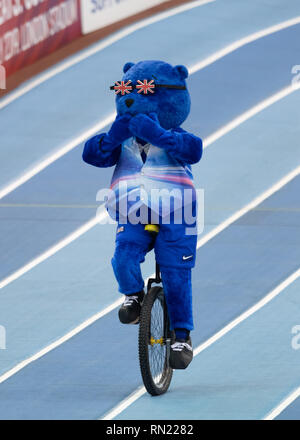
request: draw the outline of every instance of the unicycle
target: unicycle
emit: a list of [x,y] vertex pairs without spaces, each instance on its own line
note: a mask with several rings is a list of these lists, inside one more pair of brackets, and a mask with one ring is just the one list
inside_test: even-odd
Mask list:
[[148,279],[147,291],[142,306],[140,319],[138,345],[139,347],[139,361],[142,378],[146,389],[153,396],[164,394],[168,389],[172,378],[173,370],[169,365],[170,347],[174,338],[173,332],[169,328],[169,317],[163,289],[160,285],[152,287],[152,284],[161,284],[161,279],[159,266],[156,262],[156,271],[155,278]]

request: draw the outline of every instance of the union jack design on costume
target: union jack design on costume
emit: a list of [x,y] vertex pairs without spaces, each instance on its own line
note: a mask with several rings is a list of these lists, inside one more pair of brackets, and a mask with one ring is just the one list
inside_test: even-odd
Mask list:
[[122,93],[121,94],[123,95],[128,94],[131,92],[132,88],[131,84],[130,86],[131,80],[130,80],[125,83],[124,81],[116,82],[114,88],[116,94]]
[[143,80],[143,82],[139,80],[137,82],[136,88],[139,89],[138,92],[139,93],[143,92],[144,94],[148,94],[148,91],[152,93],[154,93],[154,90],[151,90],[155,88],[154,80],[151,80],[149,83],[147,80]]

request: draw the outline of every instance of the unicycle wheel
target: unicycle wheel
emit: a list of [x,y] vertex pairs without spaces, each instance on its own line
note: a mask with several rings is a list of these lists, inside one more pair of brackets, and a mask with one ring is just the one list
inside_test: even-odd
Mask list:
[[139,359],[142,378],[146,389],[152,395],[160,395],[164,393],[168,390],[172,377],[173,371],[169,364],[169,358],[172,335],[169,329],[169,319],[163,289],[162,287],[156,286],[151,288],[145,297],[142,308],[140,317],[139,334]]

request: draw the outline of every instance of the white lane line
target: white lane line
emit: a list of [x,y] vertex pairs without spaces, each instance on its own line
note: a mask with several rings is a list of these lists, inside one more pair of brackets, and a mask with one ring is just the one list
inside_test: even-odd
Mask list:
[[[214,343],[220,339],[242,322],[266,305],[287,287],[300,277],[300,268],[293,273],[263,298],[228,324],[215,334],[197,347],[194,351],[194,357],[195,357]],[[127,408],[139,398],[146,393],[146,389],[143,387],[139,387],[139,388],[110,411],[102,418],[99,420],[112,420]],[[297,391],[300,395],[300,388],[293,393],[294,400]],[[271,414],[275,413],[275,409]],[[290,395],[289,399],[291,399]]]
[[95,226],[100,222],[98,221],[103,221],[108,214],[104,208],[99,212],[99,215],[93,218],[89,221],[84,224],[72,233],[40,255],[4,279],[0,283],[0,290],[6,286],[17,279],[41,263],[55,254],[63,248],[70,244]]
[[300,89],[300,83],[298,82],[294,84],[291,84],[283,89],[260,102],[259,103],[243,113],[224,126],[219,129],[211,135],[206,138],[203,142],[204,146],[208,146],[232,130],[240,125],[244,122],[273,104],[284,98],[293,92]]
[[[295,84],[287,87],[263,101],[222,127],[203,141],[204,148],[206,148],[214,142],[255,115],[296,90],[300,90],[300,84]],[[0,281],[0,289],[6,286],[23,275],[30,270],[75,240],[95,226],[99,220],[95,217],[83,225],[78,229],[66,237],[61,241],[22,267],[12,274]],[[214,231],[220,231],[226,227],[242,215],[241,212],[247,212],[258,204],[268,196],[264,196],[268,191],[253,200],[251,207],[248,205],[230,217],[203,237],[200,241],[203,244],[213,237],[215,233]],[[294,170],[270,188],[269,194],[276,192],[272,189],[278,187],[278,189],[286,183],[295,177],[299,172],[299,167]],[[107,216],[106,212],[100,215]],[[101,221],[105,218],[101,216]]]
[[69,332],[62,337],[57,340],[38,352],[32,356],[24,360],[8,371],[0,376],[0,383],[5,381],[25,367],[29,364],[40,358],[57,347],[65,342],[104,316],[117,307],[122,303],[122,298],[121,298],[88,319],[74,329]]
[[300,15],[291,19],[281,22],[277,24],[261,30],[247,36],[241,39],[234,42],[197,63],[189,68],[189,71],[191,74],[213,63],[223,57],[247,44],[264,37],[300,23]]
[[56,151],[51,155],[50,155],[33,167],[21,176],[6,186],[0,191],[0,199],[1,199],[29,180],[44,169],[63,156],[97,132],[103,129],[107,125],[112,123],[114,119],[116,114],[113,113],[103,120],[82,133],[82,134],[73,139],[64,146]]
[[264,420],[272,420],[275,418],[292,403],[300,396],[300,387],[296,389],[290,394],[278,405],[269,413],[262,419]]
[[202,246],[233,223],[251,210],[253,209],[292,180],[300,174],[300,166],[299,166],[293,170],[268,189],[258,196],[245,206],[236,212],[220,224],[213,229],[202,238],[198,240],[197,245],[197,249]]
[[239,324],[245,320],[266,305],[278,295],[291,284],[300,277],[300,268],[299,268],[277,286],[264,297],[259,301],[232,321],[211,337],[206,341],[198,346],[195,350],[195,355],[197,355],[222,337],[230,331]]
[[[197,248],[202,246],[251,209],[277,191],[298,175],[300,174],[300,166],[299,166],[268,189],[243,208],[223,222],[197,242]],[[32,362],[43,356],[52,350],[65,342],[103,316],[113,310],[121,304],[123,300],[122,296],[120,299],[89,319],[85,321],[67,334],[53,343],[47,346],[42,350],[33,356],[16,365],[15,367],[0,376],[0,383],[13,375]],[[266,303],[271,296],[277,294],[291,282],[295,274],[293,274],[257,304]],[[235,323],[239,323],[239,317],[226,326],[226,327],[200,346],[195,350],[196,355],[200,352],[202,347],[222,332],[227,329]],[[143,388],[138,388],[130,397],[131,404],[145,392]],[[104,215],[108,215],[103,210],[97,219],[90,220],[96,223],[101,219],[103,221]],[[125,409],[127,400],[126,398],[126,403],[122,402],[112,411],[117,411],[117,408],[121,408]],[[255,310],[256,305],[240,316],[251,313],[251,310]],[[17,278],[16,276],[15,278],[10,280],[5,285]],[[89,229],[94,226],[89,225]],[[31,269],[29,267],[27,271]],[[298,271],[300,274],[300,269]]]
[[[86,131],[79,136],[69,142],[63,147],[42,161],[15,180],[0,190],[0,199],[7,195],[33,177],[38,173],[91,136],[109,124],[113,122],[116,113],[113,113],[107,118]],[[254,33],[229,45],[213,54],[202,61],[189,67],[190,74],[193,74],[223,57],[245,45],[258,39],[294,25],[300,23],[300,16],[299,16]],[[69,67],[98,52],[104,48],[104,42],[87,51],[87,56],[86,52],[77,56],[78,61],[72,64],[71,60],[41,76],[49,75],[52,71],[54,72],[50,77],[54,76]],[[185,5],[170,11],[174,15],[183,11],[216,0],[201,2],[196,2],[190,5]],[[144,21],[132,26],[134,27],[144,27],[153,22],[155,16],[145,22],[152,21],[145,25],[141,25]],[[47,76],[43,81],[38,82],[39,76],[35,81],[38,83],[20,95],[20,96],[48,79]],[[122,35],[126,31],[121,31],[122,36],[117,37],[119,40],[128,34]],[[172,15],[168,14],[160,19],[161,20]],[[0,101],[0,110],[3,102]],[[65,64],[68,67],[62,68]],[[134,29],[133,32],[138,29]],[[161,14],[165,15],[166,13]]]
[[109,412],[103,417],[98,419],[99,420],[111,420],[114,418],[132,404],[143,395],[147,392],[144,386],[141,386],[131,394],[125,399],[118,404],[113,410]]
[[118,32],[107,38],[99,43],[93,44],[91,48],[84,50],[77,55],[73,56],[54,67],[47,70],[46,72],[39,75],[33,80],[22,86],[15,91],[11,93],[6,97],[0,100],[0,110],[5,107],[31,90],[48,80],[60,73],[81,62],[115,43],[138,30],[148,26],[191,9],[216,1],[214,0],[198,0],[193,2],[176,7],[135,23]]

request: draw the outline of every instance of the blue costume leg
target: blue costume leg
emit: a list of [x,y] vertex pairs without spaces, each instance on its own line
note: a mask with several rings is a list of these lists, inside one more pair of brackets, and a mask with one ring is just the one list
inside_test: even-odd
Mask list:
[[171,330],[180,328],[189,330],[193,330],[192,296],[191,273],[191,268],[179,268],[160,266],[166,300],[167,302],[171,326]]
[[[197,239],[196,231],[193,235],[187,234],[187,225],[183,222],[180,224],[171,223],[167,224],[160,224],[160,230],[156,240],[155,247],[156,259],[160,266],[164,289],[170,317],[171,329],[180,329],[193,330],[192,295],[191,271],[195,264]],[[191,228],[196,226],[196,222],[189,226]],[[175,331],[178,338],[180,332]]]
[[141,272],[140,264],[144,261],[146,253],[152,248],[152,237],[148,232],[144,230],[144,225],[139,224],[135,225],[128,223],[124,225],[118,224],[116,240],[116,246],[114,256],[112,259],[112,264],[115,275],[119,285],[119,291],[124,294],[128,295],[139,292],[144,289],[144,281]]

